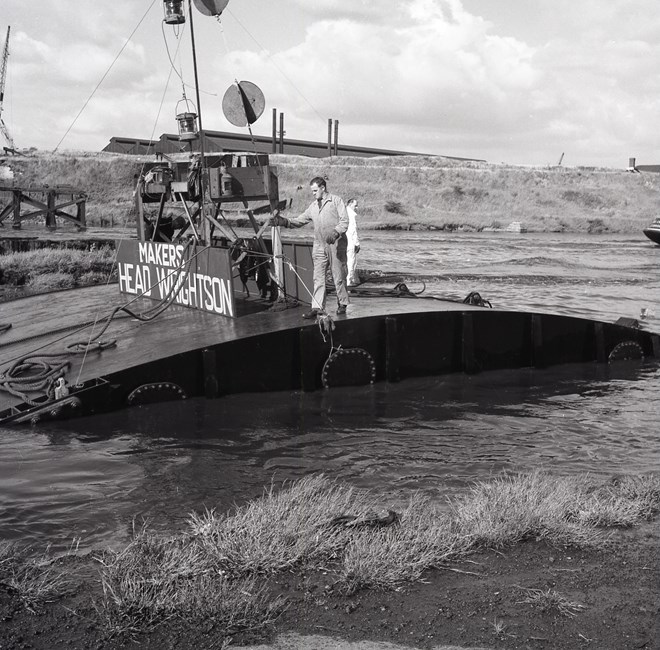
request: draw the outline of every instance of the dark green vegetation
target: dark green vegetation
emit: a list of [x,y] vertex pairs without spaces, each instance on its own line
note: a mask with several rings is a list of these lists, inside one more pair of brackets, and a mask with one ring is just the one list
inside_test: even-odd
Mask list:
[[[486,228],[504,228],[516,220],[529,232],[639,232],[657,215],[660,198],[660,174],[633,173],[622,170],[578,167],[527,167],[460,161],[430,156],[409,156],[372,158],[338,157],[329,160],[277,154],[269,159],[278,169],[280,197],[293,199],[291,215],[302,211],[310,202],[308,183],[313,176],[321,175],[327,178],[330,191],[345,198],[356,197],[360,200],[360,224],[362,228],[434,229],[480,231]],[[71,185],[88,193],[87,215],[89,226],[130,226],[134,221],[134,200],[135,176],[144,162],[152,162],[156,158],[102,153],[79,153],[59,154],[37,153],[30,156],[6,158],[0,164],[11,167],[16,185]]]
[[[428,585],[446,570],[467,576],[486,575],[483,554],[494,548],[501,555],[531,542],[544,558],[561,555],[588,558],[590,554],[615,557],[620,539],[613,529],[631,529],[652,519],[660,506],[660,478],[653,476],[622,476],[603,483],[586,477],[558,478],[538,471],[529,475],[509,476],[475,484],[469,491],[443,507],[418,493],[411,494],[408,503],[393,516],[386,499],[318,476],[305,478],[226,513],[191,514],[185,530],[169,537],[158,536],[145,526],[135,529],[131,540],[124,549],[99,551],[83,559],[71,553],[56,560],[7,543],[0,547],[0,586],[13,597],[15,616],[19,605],[34,613],[50,611],[66,593],[87,590],[78,623],[100,639],[167,639],[174,628],[184,637],[192,633],[199,644],[200,629],[209,631],[219,647],[233,635],[259,630],[263,636],[278,619],[285,619],[291,602],[285,595],[303,592],[304,616],[327,618],[328,602],[342,603],[343,616],[380,593],[386,603],[411,585]],[[590,605],[550,584],[524,586],[522,575],[513,595],[521,618],[534,609],[561,619],[579,619]],[[493,639],[512,640],[511,613],[491,607],[492,617],[487,626]],[[481,603],[494,596],[480,593]]]

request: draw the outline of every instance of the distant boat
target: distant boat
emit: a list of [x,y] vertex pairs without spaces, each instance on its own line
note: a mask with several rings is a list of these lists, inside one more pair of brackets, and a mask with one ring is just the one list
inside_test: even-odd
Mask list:
[[527,231],[526,227],[522,225],[520,221],[512,221],[506,228],[506,232],[526,233]]
[[503,232],[526,233],[528,229],[518,221],[514,221],[504,228],[497,226],[490,226],[482,228],[482,232]]
[[655,243],[660,245],[660,217],[656,217],[650,226],[649,226],[643,230],[644,234]]

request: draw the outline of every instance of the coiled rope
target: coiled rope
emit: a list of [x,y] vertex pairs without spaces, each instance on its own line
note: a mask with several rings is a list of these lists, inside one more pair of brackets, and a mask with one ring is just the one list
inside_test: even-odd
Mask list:
[[[72,365],[68,355],[83,355],[83,359],[76,383],[80,382],[80,377],[87,355],[94,352],[101,352],[116,346],[116,340],[106,341],[100,339],[120,312],[124,312],[129,316],[144,322],[151,321],[166,310],[176,298],[181,289],[190,270],[191,261],[203,251],[188,256],[192,242],[189,242],[184,251],[182,264],[171,270],[169,276],[184,268],[182,280],[173,283],[165,296],[154,306],[142,312],[137,312],[129,308],[130,304],[151,291],[158,283],[156,283],[123,305],[116,307],[105,320],[104,324],[98,332],[87,339],[67,344],[65,352],[53,353],[31,353],[14,361],[11,366],[0,374],[0,390],[10,393],[33,407],[55,399],[55,383],[60,377],[64,377]],[[61,329],[64,331],[82,329],[97,324],[97,320],[82,325]],[[41,400],[30,398],[29,393],[43,393]]]

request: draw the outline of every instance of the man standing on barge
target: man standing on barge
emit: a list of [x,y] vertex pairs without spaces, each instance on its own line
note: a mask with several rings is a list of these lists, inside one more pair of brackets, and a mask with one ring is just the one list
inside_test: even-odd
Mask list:
[[326,272],[330,268],[335,286],[338,304],[336,315],[345,314],[349,300],[346,281],[347,243],[346,233],[349,223],[347,209],[341,198],[328,192],[324,178],[316,177],[310,181],[311,192],[315,199],[299,217],[287,218],[277,215],[271,218],[271,225],[289,228],[299,228],[311,222],[314,222],[314,238],[312,254],[314,266],[313,280],[314,284],[311,310],[303,314],[303,318],[310,319],[316,318],[320,313],[325,311],[326,295]]

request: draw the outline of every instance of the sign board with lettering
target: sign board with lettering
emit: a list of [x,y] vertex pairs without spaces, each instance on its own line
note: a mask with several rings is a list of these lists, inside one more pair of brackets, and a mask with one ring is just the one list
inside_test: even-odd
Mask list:
[[230,253],[228,249],[147,241],[123,240],[117,243],[117,261],[120,292],[145,297],[157,301],[165,301],[174,294],[173,303],[220,315],[235,317],[235,306]]

